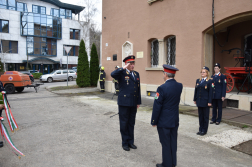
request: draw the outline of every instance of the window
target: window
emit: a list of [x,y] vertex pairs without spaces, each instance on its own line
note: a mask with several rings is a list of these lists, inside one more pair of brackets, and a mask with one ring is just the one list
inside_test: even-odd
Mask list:
[[1,20],[0,18],[0,32],[5,33],[9,33],[9,21],[5,20]]
[[79,40],[80,38],[80,30],[74,29],[70,29],[70,39],[74,39]]
[[27,51],[28,55],[46,56],[57,56],[57,40],[49,38],[33,37],[27,37]]
[[19,2],[17,2],[17,11],[23,11],[27,12],[28,11],[27,8],[27,4]]
[[68,46],[72,47],[68,54],[70,56],[78,56],[79,54],[79,46],[68,45],[64,45],[63,48],[63,55],[66,56],[67,56],[67,54],[64,48],[64,46]]
[[61,71],[57,71],[56,75],[57,74],[61,74]]
[[0,8],[7,9],[7,0],[0,0]]
[[12,10],[16,10],[16,4],[15,0],[8,0],[8,9]]
[[72,11],[70,10],[66,10],[66,19],[72,19]]
[[1,41],[2,45],[3,53],[18,53],[18,42],[16,41],[3,40]]
[[172,36],[168,38],[166,42],[167,52],[167,64],[170,65],[175,66],[176,49],[176,37],[174,36]]
[[32,7],[32,12],[35,13],[46,14],[46,7],[34,5]]
[[28,36],[33,36],[46,37],[60,39],[62,38],[62,25],[62,19],[57,17],[55,17],[48,15],[44,15],[36,13],[32,13],[25,12],[21,13],[21,35]]
[[158,40],[153,40],[151,43],[151,63],[152,67],[154,67],[158,66],[159,51],[159,44]]
[[63,74],[67,74],[67,70],[63,70]]
[[59,17],[59,9],[53,9],[52,7],[50,15],[57,17]]
[[66,18],[66,10],[64,9],[60,9],[60,17],[62,18]]

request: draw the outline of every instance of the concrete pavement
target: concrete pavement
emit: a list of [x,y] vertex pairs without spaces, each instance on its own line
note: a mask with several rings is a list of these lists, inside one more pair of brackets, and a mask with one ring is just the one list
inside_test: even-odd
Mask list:
[[[62,94],[57,94],[41,89],[40,93],[33,93],[29,92],[21,94],[15,94],[7,96],[12,107],[12,111],[19,126],[20,130],[11,135],[15,144],[26,156],[20,160],[10,152],[7,146],[0,148],[0,167],[24,166],[29,167],[61,166],[106,167],[114,166],[117,167],[154,167],[156,163],[161,162],[161,149],[156,128],[150,127],[150,116],[151,112],[146,104],[138,110],[135,131],[135,143],[139,148],[126,153],[121,147],[121,137],[120,137],[118,116],[111,118],[109,117],[117,112],[116,100],[111,100],[111,94],[105,94],[69,96]],[[198,129],[198,121],[196,117],[185,115],[180,115],[180,124],[178,142],[178,167],[214,167],[218,166],[225,167],[250,167],[252,163],[252,158],[248,155],[202,141],[195,133]],[[219,126],[224,130],[236,128],[223,123]],[[217,126],[210,126],[209,136],[215,133]]]

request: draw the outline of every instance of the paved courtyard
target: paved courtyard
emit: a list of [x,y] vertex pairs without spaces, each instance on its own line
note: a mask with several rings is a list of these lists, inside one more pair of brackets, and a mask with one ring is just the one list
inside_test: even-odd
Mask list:
[[[135,129],[135,143],[139,149],[126,152],[121,148],[121,139],[119,129],[119,121],[118,116],[110,117],[111,115],[116,114],[118,108],[115,101],[107,98],[104,98],[100,95],[90,95],[68,96],[64,93],[60,94],[56,94],[41,87],[38,94],[33,91],[25,91],[20,94],[13,94],[8,96],[12,111],[20,130],[10,135],[15,144],[26,156],[19,159],[8,149],[7,145],[0,149],[0,167],[45,167],[49,166],[104,167],[154,167],[156,163],[161,162],[161,147],[158,137],[157,130],[150,125],[151,109],[145,106],[140,108],[137,114],[137,119]],[[205,140],[208,137],[230,130],[242,130],[239,128],[222,123],[220,126],[210,125],[208,136],[200,137],[195,134],[198,129],[198,118],[187,115],[180,115],[180,122],[178,142],[178,167],[214,167],[218,166],[223,167],[250,167],[252,163],[252,157],[246,154],[241,153]],[[247,129],[247,133],[251,133],[251,129]]]

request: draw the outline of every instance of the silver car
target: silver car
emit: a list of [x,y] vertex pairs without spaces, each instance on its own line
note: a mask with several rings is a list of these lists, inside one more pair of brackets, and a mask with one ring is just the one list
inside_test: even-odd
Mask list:
[[[51,82],[55,80],[67,80],[67,70],[58,70],[54,71],[49,74],[42,75],[40,78],[40,81],[45,82],[43,81]],[[77,74],[76,72],[72,70],[68,70],[68,80],[71,81],[72,81],[72,80],[77,78]]]

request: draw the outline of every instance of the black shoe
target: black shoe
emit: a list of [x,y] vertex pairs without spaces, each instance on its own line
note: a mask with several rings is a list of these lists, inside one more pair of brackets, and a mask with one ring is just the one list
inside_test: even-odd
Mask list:
[[165,167],[161,164],[156,164],[156,167]]
[[221,123],[219,122],[214,123],[217,125],[218,125]]
[[211,120],[210,124],[214,124],[216,122],[212,121]]
[[199,135],[203,136],[207,134],[206,132],[201,132],[201,134]]
[[122,148],[126,151],[130,151],[130,148],[127,146],[122,146]]
[[201,133],[200,131],[195,134],[199,135],[201,134]]
[[133,144],[129,144],[129,147],[133,149],[137,149],[137,147]]
[[0,142],[0,147],[3,147],[3,141]]

